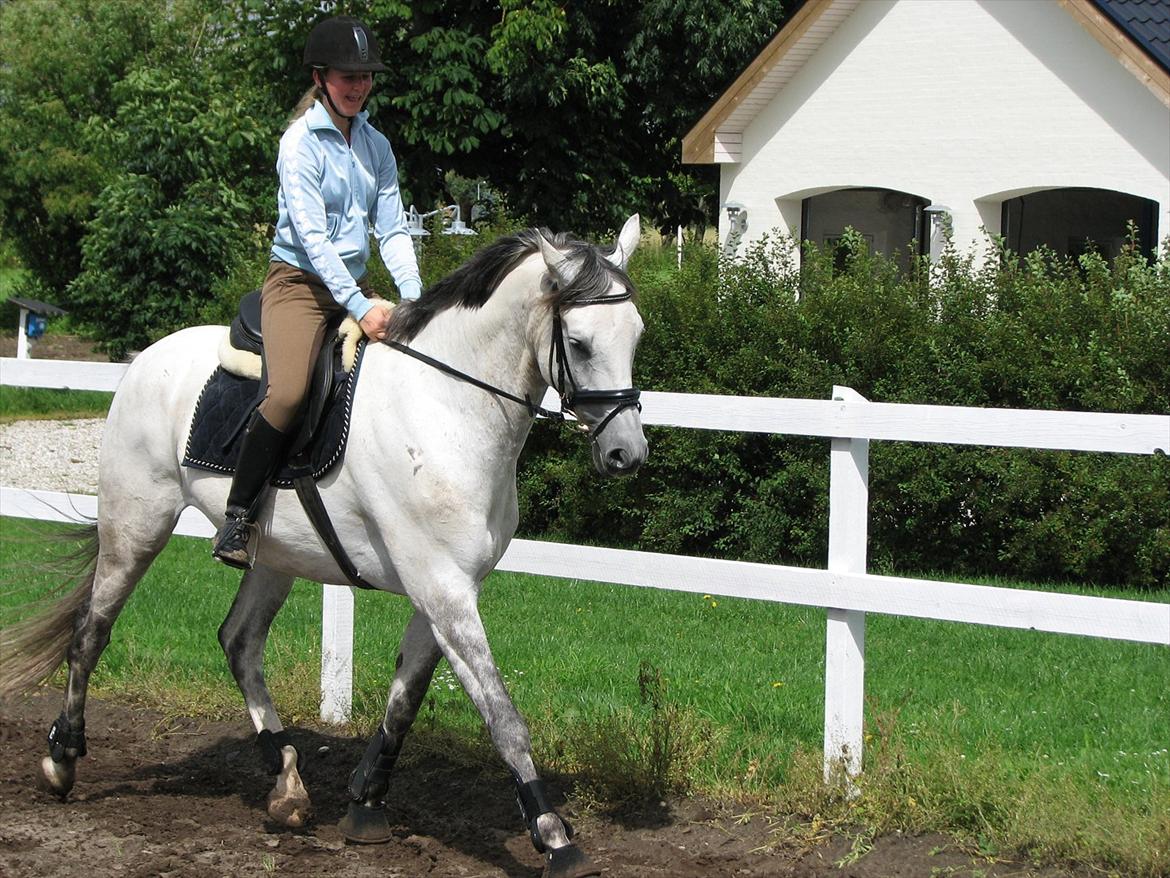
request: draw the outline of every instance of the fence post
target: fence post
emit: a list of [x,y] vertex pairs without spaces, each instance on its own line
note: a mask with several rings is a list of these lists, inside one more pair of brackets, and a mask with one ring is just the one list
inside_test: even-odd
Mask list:
[[19,359],[25,359],[29,358],[29,345],[27,335],[29,310],[20,306],[17,339],[17,346],[16,357]]
[[323,584],[322,591],[321,705],[319,714],[323,722],[337,724],[345,723],[350,719],[352,707],[352,674],[354,592],[351,586]]
[[[827,608],[825,695],[824,773],[826,784],[843,777],[849,784],[860,772],[862,766],[865,650],[865,612]],[[831,444],[828,568],[830,572],[866,573],[868,505],[868,439],[833,438]],[[845,403],[865,403],[866,399],[849,388],[834,385],[833,400]]]

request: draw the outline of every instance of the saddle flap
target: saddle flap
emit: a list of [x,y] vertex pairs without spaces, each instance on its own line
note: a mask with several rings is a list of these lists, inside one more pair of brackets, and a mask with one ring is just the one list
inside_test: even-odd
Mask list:
[[[220,366],[210,376],[200,396],[193,417],[182,465],[229,475],[234,471],[242,439],[242,431],[238,428],[250,415],[260,395],[261,381],[232,375]],[[358,346],[352,370],[347,373],[329,363],[328,392],[321,397],[323,412],[314,416],[317,428],[314,440],[304,448],[305,434],[298,433],[288,460],[271,482],[279,487],[291,487],[294,480],[311,472],[312,478],[319,479],[342,459],[347,439],[353,395],[366,345],[362,344]],[[324,381],[325,365],[319,360],[316,368]]]
[[341,353],[342,339],[338,338],[332,342],[323,345],[314,364],[310,388],[304,404],[304,412],[288,454],[289,460],[295,460],[300,453],[311,446],[326,411],[332,403],[335,388],[343,382],[346,376],[344,368],[341,363]]

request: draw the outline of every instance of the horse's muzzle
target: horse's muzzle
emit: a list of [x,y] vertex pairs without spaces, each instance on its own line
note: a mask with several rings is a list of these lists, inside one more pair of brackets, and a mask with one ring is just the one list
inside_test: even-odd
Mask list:
[[591,446],[594,465],[599,474],[609,477],[633,475],[647,459],[648,445],[642,430],[641,421],[636,409],[630,408],[620,413],[609,421],[607,430],[595,436]]

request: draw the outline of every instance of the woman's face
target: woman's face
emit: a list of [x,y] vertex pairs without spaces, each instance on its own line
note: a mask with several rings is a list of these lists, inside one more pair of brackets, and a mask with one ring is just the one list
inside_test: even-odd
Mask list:
[[372,88],[373,74],[368,72],[346,72],[330,69],[324,75],[325,87],[336,106],[346,116],[354,116],[360,112],[366,101]]

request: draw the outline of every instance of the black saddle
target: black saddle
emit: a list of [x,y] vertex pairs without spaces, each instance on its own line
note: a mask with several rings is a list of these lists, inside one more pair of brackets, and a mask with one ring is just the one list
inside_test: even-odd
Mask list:
[[261,290],[257,289],[245,295],[240,302],[238,312],[231,323],[229,331],[231,345],[237,349],[250,352],[262,356],[261,309],[260,298]]
[[[219,366],[208,380],[200,396],[193,419],[183,465],[227,474],[234,472],[245,424],[255,407],[264,397],[267,386],[267,374],[260,323],[260,291],[256,290],[242,297],[238,313],[228,329],[232,347],[262,356],[262,372],[259,380],[233,375]],[[310,389],[284,466],[272,480],[279,487],[291,487],[295,479],[310,474],[319,479],[342,458],[347,437],[352,396],[365,347],[364,340],[358,343],[358,353],[351,371],[346,373],[341,363],[341,341],[323,344],[314,366]],[[326,339],[335,339],[337,327],[345,317],[343,312],[327,326]]]

